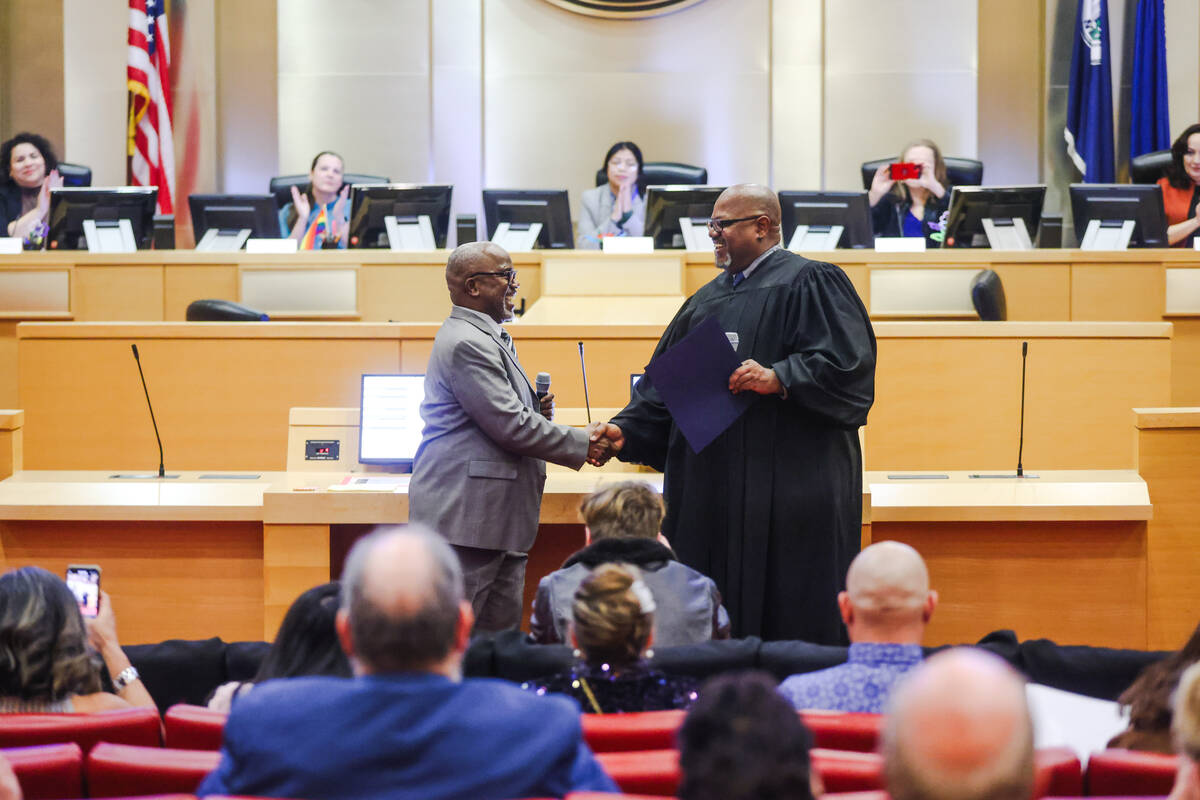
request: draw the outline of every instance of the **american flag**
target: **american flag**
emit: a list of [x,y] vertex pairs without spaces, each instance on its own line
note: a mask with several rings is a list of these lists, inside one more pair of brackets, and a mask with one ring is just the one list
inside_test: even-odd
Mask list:
[[158,213],[172,214],[175,179],[172,131],[172,109],[169,68],[170,62],[170,48],[165,9],[166,0],[129,0],[128,58],[127,77],[129,97],[128,153],[130,157],[129,179],[132,186],[158,186]]

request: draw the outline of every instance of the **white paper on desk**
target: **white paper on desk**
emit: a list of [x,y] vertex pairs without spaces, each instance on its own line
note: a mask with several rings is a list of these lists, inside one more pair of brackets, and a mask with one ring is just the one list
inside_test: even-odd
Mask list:
[[13,255],[21,254],[23,250],[21,238],[13,237],[0,237],[0,254]]
[[874,249],[878,252],[924,252],[926,248],[926,240],[922,237],[875,237],[874,242]]
[[652,253],[654,249],[654,237],[643,236],[639,237],[631,236],[601,236],[602,252],[610,254],[639,254]]
[[246,240],[246,253],[251,254],[289,254],[298,252],[298,241],[290,238],[279,239],[263,238],[251,238]]
[[1104,750],[1109,739],[1127,728],[1128,721],[1122,714],[1116,702],[1102,700],[1030,682],[1025,688],[1035,732],[1035,748],[1065,746],[1074,750],[1085,767],[1090,753]]

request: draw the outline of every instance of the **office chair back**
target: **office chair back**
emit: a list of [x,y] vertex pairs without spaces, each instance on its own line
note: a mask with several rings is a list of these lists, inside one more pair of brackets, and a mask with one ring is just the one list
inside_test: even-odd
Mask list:
[[[280,208],[291,202],[291,188],[294,187],[301,191],[309,182],[309,174],[298,174],[272,177],[269,183],[269,192],[275,196],[277,204]],[[344,184],[370,183],[391,183],[390,178],[381,176],[353,173],[344,173],[343,178]]]
[[[706,168],[676,162],[643,162],[643,174],[647,186],[656,185],[705,185],[708,181],[708,174]],[[604,184],[607,180],[606,170],[601,169],[596,172],[596,186]]]
[[60,175],[63,179],[64,186],[69,187],[88,187],[92,185],[92,171],[90,167],[82,165],[64,162],[59,162],[57,169]]
[[1147,153],[1134,157],[1130,163],[1130,179],[1133,184],[1153,184],[1165,175],[1166,169],[1171,165],[1172,157],[1170,149]]
[[970,287],[972,302],[981,321],[1006,321],[1006,300],[1004,290],[998,274],[993,270],[987,269],[981,271],[972,281]]
[[[970,185],[975,186],[982,185],[983,165],[981,161],[970,159],[951,157],[944,157],[947,173],[947,180],[951,186],[964,185]],[[870,189],[874,176],[879,167],[893,163],[898,159],[891,157],[864,162],[861,166],[862,185],[864,189]]]
[[269,315],[234,302],[220,299],[201,299],[191,302],[186,311],[186,321],[269,321]]

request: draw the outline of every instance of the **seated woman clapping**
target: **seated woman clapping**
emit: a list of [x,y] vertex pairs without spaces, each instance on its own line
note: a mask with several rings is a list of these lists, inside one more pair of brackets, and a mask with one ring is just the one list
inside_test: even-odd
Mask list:
[[344,162],[341,156],[331,151],[322,151],[313,160],[310,171],[310,181],[303,191],[291,188],[292,201],[281,209],[280,214],[283,236],[298,240],[300,250],[346,248],[350,212],[349,203],[350,186],[343,184]]
[[40,135],[24,132],[14,136],[0,145],[0,203],[0,219],[6,220],[6,230],[0,230],[0,235],[21,239],[26,249],[41,249],[45,242],[51,190],[62,187],[63,182],[57,171],[58,160],[49,141]]

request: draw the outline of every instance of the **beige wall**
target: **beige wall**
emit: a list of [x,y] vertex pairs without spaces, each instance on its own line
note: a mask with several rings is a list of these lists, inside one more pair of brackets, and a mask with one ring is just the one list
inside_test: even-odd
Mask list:
[[1169,111],[1173,139],[1184,128],[1200,119],[1200,4],[1194,0],[1165,0],[1166,40],[1169,83]]
[[71,161],[91,166],[93,173],[93,184],[99,186],[123,185],[126,179],[125,168],[127,83],[126,78],[127,52],[128,4],[122,0],[63,0],[65,147]]
[[218,0],[216,15],[215,73],[216,77],[215,126],[216,189],[232,193],[266,193],[270,177],[278,174],[279,161],[277,51],[277,19],[275,3],[238,0]]
[[57,150],[59,157],[68,160],[65,150],[63,103],[63,0],[0,0],[0,130],[4,138],[19,131],[31,131],[45,136]]

